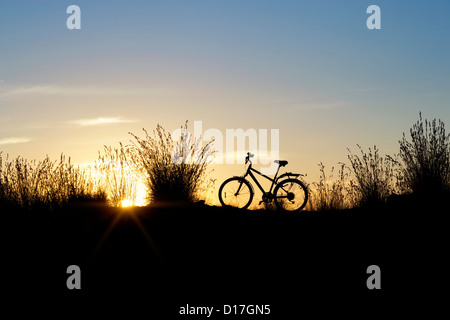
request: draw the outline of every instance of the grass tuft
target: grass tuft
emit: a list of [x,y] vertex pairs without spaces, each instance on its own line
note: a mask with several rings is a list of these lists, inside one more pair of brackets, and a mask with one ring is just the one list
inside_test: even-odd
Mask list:
[[211,142],[202,147],[202,139],[193,139],[188,130],[187,122],[181,128],[179,141],[173,141],[171,134],[166,131],[162,126],[158,125],[152,136],[143,128],[146,137],[142,138],[130,133],[134,139],[130,148],[131,159],[133,166],[139,170],[140,174],[144,177],[144,181],[149,192],[149,201],[158,203],[177,202],[193,202],[199,199],[201,191],[205,191],[206,175],[207,167],[212,157]]
[[101,175],[103,185],[108,196],[108,201],[110,205],[116,207],[121,206],[124,202],[134,204],[136,200],[137,183],[139,179],[131,167],[131,158],[129,148],[120,143],[119,148],[114,148],[110,146],[104,146],[103,154],[99,152],[99,156],[95,168]]
[[325,171],[325,166],[322,162],[318,163],[320,172],[319,182],[312,183],[313,188],[310,192],[310,200],[307,209],[313,211],[341,210],[353,207],[355,203],[355,196],[350,177],[351,173],[349,168],[343,163],[339,163],[340,166],[337,173],[337,178],[334,177],[335,169],[333,166],[331,172],[328,176]]
[[105,191],[102,189],[99,181],[95,179],[89,169],[82,169],[71,164],[71,159],[61,155],[59,162],[50,160],[48,156],[43,161],[29,160],[19,157],[11,160],[7,155],[5,159],[0,151],[0,201],[3,206],[15,209],[35,210],[40,209],[53,210],[74,202],[99,201],[104,201],[106,197]]
[[379,149],[374,145],[373,151],[370,147],[366,153],[361,146],[357,145],[360,151],[360,156],[353,154],[348,149],[349,153],[348,158],[350,162],[354,176],[355,182],[353,187],[357,195],[357,199],[358,206],[368,207],[373,206],[377,206],[386,202],[387,198],[396,191],[396,164],[390,156],[382,157],[379,153]]
[[400,157],[402,161],[400,163],[402,175],[407,189],[416,194],[433,194],[445,192],[450,190],[450,134],[446,134],[444,123],[440,119],[437,123],[436,118],[430,122],[422,119],[421,113],[419,113],[419,119],[410,130],[410,141],[407,139],[405,133],[399,142],[400,146]]

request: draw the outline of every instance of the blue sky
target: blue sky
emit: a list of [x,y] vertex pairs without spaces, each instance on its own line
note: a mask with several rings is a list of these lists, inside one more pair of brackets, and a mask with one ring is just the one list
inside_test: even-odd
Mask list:
[[[399,140],[418,118],[419,110],[427,118],[439,118],[450,124],[450,45],[448,40],[450,3],[445,1],[252,1],[248,0],[230,1],[19,1],[0,0],[0,150],[6,153],[34,158],[65,152],[78,162],[90,161],[104,145],[127,141],[129,131],[138,132],[142,127],[153,129],[158,122],[171,131],[187,121],[202,120],[204,128],[217,128],[224,132],[228,128],[280,129],[280,155],[292,162],[292,170],[308,171],[314,176],[320,161],[330,166],[346,160],[347,148],[356,149],[356,142],[365,147],[376,145],[385,153],[397,153]],[[373,3],[381,7],[381,30],[368,30],[366,8]],[[81,7],[81,30],[68,30],[66,9],[71,3]],[[109,122],[94,121],[88,126],[82,122],[107,117]],[[223,166],[217,169],[218,175],[226,171]]]

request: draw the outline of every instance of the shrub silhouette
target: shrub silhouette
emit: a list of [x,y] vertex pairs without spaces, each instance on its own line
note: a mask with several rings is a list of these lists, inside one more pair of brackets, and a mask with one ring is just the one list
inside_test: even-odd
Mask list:
[[357,201],[358,205],[363,207],[374,206],[384,203],[387,199],[396,189],[396,163],[391,157],[387,156],[383,158],[379,154],[378,148],[375,145],[373,151],[370,147],[368,153],[364,152],[360,145],[357,146],[360,150],[361,156],[355,155],[348,149],[349,153],[348,157],[355,177],[355,180],[352,186],[357,195],[358,200]]
[[162,127],[159,124],[151,137],[144,128],[145,138],[141,138],[131,133],[134,138],[130,147],[130,154],[133,165],[144,177],[144,181],[149,192],[149,201],[158,203],[173,202],[191,202],[197,200],[202,187],[206,181],[206,169],[212,155],[211,142],[202,147],[201,138],[196,140],[192,138],[187,129],[187,122],[181,128],[181,136],[179,141],[174,141],[171,135]]
[[434,193],[438,193],[449,190],[450,184],[450,134],[446,134],[444,123],[440,119],[437,123],[435,118],[432,122],[422,119],[421,113],[419,113],[419,119],[410,130],[411,141],[408,141],[404,133],[402,140],[399,141],[400,146],[401,170],[405,186],[415,194]]

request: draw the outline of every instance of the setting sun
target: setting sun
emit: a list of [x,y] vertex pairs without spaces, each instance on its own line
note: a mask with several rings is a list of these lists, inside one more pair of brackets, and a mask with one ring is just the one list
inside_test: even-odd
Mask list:
[[121,203],[121,207],[129,207],[133,206],[133,202],[132,200],[124,199],[126,200],[122,200]]

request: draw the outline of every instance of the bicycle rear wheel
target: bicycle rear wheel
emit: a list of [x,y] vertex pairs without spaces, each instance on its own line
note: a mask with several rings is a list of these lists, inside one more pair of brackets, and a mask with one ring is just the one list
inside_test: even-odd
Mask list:
[[245,179],[241,177],[232,177],[223,182],[219,190],[219,199],[222,205],[223,206],[227,206],[245,209],[251,204],[253,197],[254,193],[252,188],[249,182]]
[[286,179],[286,180],[279,182],[276,186],[274,190],[274,196],[275,202],[277,207],[286,211],[296,212],[302,210],[305,206],[308,200],[308,191],[306,187],[300,180],[294,179]]

